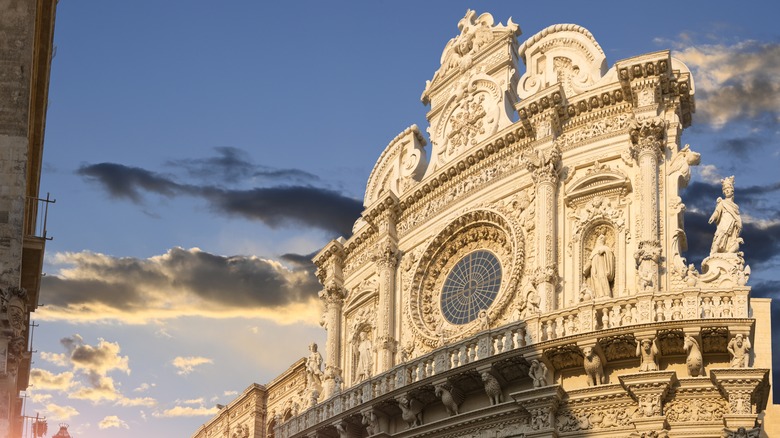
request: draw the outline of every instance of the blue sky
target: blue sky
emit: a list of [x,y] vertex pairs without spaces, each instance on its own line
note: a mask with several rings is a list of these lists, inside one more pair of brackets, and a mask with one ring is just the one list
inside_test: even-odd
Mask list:
[[411,124],[427,127],[420,93],[439,65],[441,52],[468,8],[490,13],[504,24],[510,15],[523,31],[520,41],[555,23],[576,23],[590,30],[605,51],[610,66],[621,59],[669,47],[695,71],[697,108],[693,125],[682,137],[703,159],[686,193],[688,240],[702,243],[690,245],[689,258],[698,265],[713,233],[706,223],[719,191],[718,178],[736,173],[736,198],[746,219],[744,248],[756,294],[769,297],[780,291],[780,237],[778,115],[780,104],[780,34],[775,23],[780,8],[770,1],[734,3],[660,1],[640,7],[619,3],[572,2],[552,7],[530,2],[362,2],[154,1],[112,2],[83,0],[62,2],[58,5],[42,185],[58,201],[50,210],[46,266],[35,335],[33,385],[28,392],[26,415],[47,414],[51,427],[65,421],[77,437],[188,436],[213,414],[215,403],[225,404],[252,383],[266,383],[306,352],[309,341],[325,342],[315,295],[317,287],[305,259],[347,229],[359,209],[369,173],[386,144]]

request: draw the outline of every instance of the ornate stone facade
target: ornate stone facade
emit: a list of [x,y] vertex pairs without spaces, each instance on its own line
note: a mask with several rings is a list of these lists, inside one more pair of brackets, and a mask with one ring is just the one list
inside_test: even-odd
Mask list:
[[[712,219],[715,242],[701,272],[681,258],[686,242],[679,190],[687,184],[700,155],[678,142],[694,111],[693,82],[689,69],[665,50],[624,60],[609,68],[604,53],[590,32],[576,25],[553,25],[518,45],[516,23],[496,24],[492,16],[471,11],[457,24],[460,32],[444,49],[441,66],[426,86],[421,100],[429,105],[430,162],[420,130],[415,125],[400,133],[382,153],[369,178],[362,217],[355,223],[353,237],[331,241],[314,259],[325,305],[326,352],[323,390],[289,418],[285,414],[263,430],[279,438],[328,436],[351,437],[374,435],[456,437],[465,436],[684,436],[712,437],[760,426],[769,395],[771,352],[767,342],[753,349],[756,331],[769,332],[769,301],[750,298],[749,270],[739,249],[741,227],[734,178],[724,180],[724,199],[718,200]],[[297,393],[313,394],[302,380]],[[526,64],[526,72],[520,76],[519,60]]]

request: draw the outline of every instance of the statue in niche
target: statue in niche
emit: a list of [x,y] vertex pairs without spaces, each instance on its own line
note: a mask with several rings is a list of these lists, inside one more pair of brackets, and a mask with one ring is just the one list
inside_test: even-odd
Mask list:
[[593,248],[583,270],[583,274],[587,280],[589,288],[594,293],[596,298],[612,296],[612,287],[611,283],[614,281],[615,269],[615,259],[613,251],[606,243],[606,235],[603,233],[597,237],[595,246]]
[[357,362],[356,371],[356,382],[360,382],[368,379],[371,375],[373,367],[373,346],[371,341],[368,337],[368,331],[361,331],[359,334],[359,338],[357,342],[356,349]]
[[729,343],[727,348],[731,357],[730,368],[747,368],[749,363],[749,355],[751,347],[750,341],[741,334],[737,334]]
[[657,356],[659,355],[659,351],[657,347],[656,340],[654,339],[644,339],[637,343],[636,356],[641,358],[640,368],[639,372],[658,371],[659,369],[657,361]]
[[306,371],[306,379],[307,387],[318,386],[321,384],[323,372],[322,371],[322,367],[323,359],[321,355],[318,351],[318,347],[316,343],[313,343],[309,345],[310,354],[306,361],[305,367]]
[[719,253],[737,253],[740,245],[744,241],[739,237],[742,227],[742,223],[738,206],[734,201],[734,176],[721,179],[722,189],[725,199],[718,198],[715,210],[709,220],[709,224],[716,222],[717,226],[713,239],[710,256]]

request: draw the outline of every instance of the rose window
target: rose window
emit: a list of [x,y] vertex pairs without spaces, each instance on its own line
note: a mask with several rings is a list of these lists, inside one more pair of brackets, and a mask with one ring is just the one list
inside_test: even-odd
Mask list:
[[453,266],[442,287],[441,302],[442,314],[447,321],[453,324],[465,324],[476,319],[481,310],[487,310],[496,298],[501,285],[502,275],[501,265],[496,255],[489,251],[479,250],[467,254]]

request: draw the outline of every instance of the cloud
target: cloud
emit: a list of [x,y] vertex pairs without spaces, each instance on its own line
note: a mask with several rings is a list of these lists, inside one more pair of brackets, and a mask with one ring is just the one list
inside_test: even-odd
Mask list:
[[225,396],[234,396],[238,394],[238,391],[229,391],[227,390],[223,392],[224,397]]
[[[212,364],[213,360],[208,358],[191,356],[187,357],[180,357],[175,358],[171,363],[178,369],[177,374],[181,375],[185,375],[189,374],[194,371],[195,367],[206,364]],[[188,403],[191,401],[186,401],[183,403]]]
[[766,142],[756,137],[732,137],[734,138],[719,139],[716,144],[716,150],[720,152],[726,153],[745,161],[753,157],[757,150],[763,147]]
[[218,413],[220,411],[215,407],[207,408],[203,406],[198,407],[184,406],[177,406],[172,408],[164,410],[160,412],[153,412],[152,415],[157,418],[176,417],[212,416]]
[[66,394],[69,399],[86,400],[96,404],[108,401],[118,406],[132,407],[137,406],[144,406],[151,407],[157,404],[156,400],[150,397],[132,398],[125,397],[119,390],[114,380],[109,373],[118,371],[129,375],[131,371],[129,365],[129,357],[121,355],[121,348],[118,343],[107,341],[101,338],[95,346],[87,344],[80,335],[76,334],[69,337],[65,337],[60,340],[61,345],[65,348],[66,353],[58,353],[42,352],[40,355],[59,366],[67,366],[71,370],[58,374],[42,369],[31,369],[31,383],[36,390],[55,391]]
[[98,424],[99,429],[120,428],[129,429],[128,424],[115,415],[110,415],[112,416],[107,416],[102,419]]
[[155,383],[150,384],[148,383],[143,383],[133,390],[135,392],[145,392],[154,387],[156,387]]
[[253,164],[249,155],[246,151],[233,147],[216,147],[217,156],[200,159],[184,159],[170,161],[166,163],[169,167],[182,168],[191,177],[214,184],[227,183],[237,183],[245,179],[252,179],[268,180],[277,183],[281,180],[286,182],[303,183],[311,183],[321,180],[318,176],[299,169],[279,169]]
[[[142,202],[144,192],[170,197],[183,195],[198,197],[206,201],[214,211],[230,216],[259,221],[273,228],[298,224],[324,230],[347,237],[351,234],[352,225],[363,210],[362,202],[329,189],[307,185],[279,185],[272,187],[257,187],[250,189],[226,189],[216,185],[197,185],[176,183],[171,177],[140,168],[113,163],[99,163],[81,166],[76,172],[90,181],[97,182],[115,199],[126,199],[136,203]],[[269,177],[295,173],[289,169],[258,173]]]
[[55,420],[54,423],[58,421],[65,421],[79,415],[79,412],[74,408],[70,406],[62,406],[52,403],[48,403],[43,410],[47,415],[48,413],[49,420]]
[[[181,401],[182,404],[201,405],[203,405],[205,401],[203,397],[199,397],[201,398],[191,399]],[[211,362],[210,359],[209,362]],[[181,358],[176,358],[179,359]]]
[[149,397],[131,398],[123,397],[115,403],[116,406],[129,407],[143,406],[146,407],[153,407],[157,405],[157,400],[153,398]]
[[218,318],[244,317],[248,318],[261,317],[285,324],[317,320],[321,307],[316,293],[320,289],[313,272],[313,264],[307,269],[289,269],[277,261],[251,256],[224,256],[207,253],[196,248],[191,249],[173,248],[165,254],[144,259],[124,257],[120,258],[86,251],[77,253],[56,253],[51,260],[54,265],[62,268],[56,274],[42,277],[41,300],[47,305],[39,309],[41,319],[79,322],[115,320],[130,323],[142,323],[190,315]]
[[69,371],[57,374],[55,374],[47,370],[38,368],[33,368],[30,372],[30,383],[35,390],[45,390],[68,391],[74,384],[74,373]]
[[751,120],[754,124],[761,119],[771,125],[780,120],[780,83],[776,79],[780,74],[780,44],[754,41],[746,41],[729,45],[724,44],[694,45],[676,52],[674,56],[684,62],[694,73],[695,79],[697,106],[696,118],[719,129],[729,122]]

